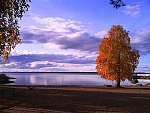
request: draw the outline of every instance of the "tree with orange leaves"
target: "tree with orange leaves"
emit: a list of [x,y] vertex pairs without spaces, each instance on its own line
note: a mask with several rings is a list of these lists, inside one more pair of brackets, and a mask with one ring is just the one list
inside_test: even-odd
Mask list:
[[120,87],[120,83],[121,81],[125,81],[126,79],[131,80],[133,75],[134,71],[138,64],[138,60],[140,56],[138,51],[134,49],[132,51],[130,44],[130,39],[126,30],[124,30],[122,26],[118,25],[116,26],[112,26],[112,27],[108,33],[108,37],[104,37],[102,40],[100,45],[99,46],[99,53],[96,60],[96,65],[97,63],[96,69],[99,75],[103,78],[114,81],[114,79],[117,83],[116,86],[119,87]]

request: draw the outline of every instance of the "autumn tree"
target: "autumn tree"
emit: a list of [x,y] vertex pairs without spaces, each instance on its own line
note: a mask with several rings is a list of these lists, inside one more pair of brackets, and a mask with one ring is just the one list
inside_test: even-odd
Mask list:
[[120,83],[121,81],[125,81],[126,79],[131,80],[135,69],[137,67],[139,56],[140,58],[138,51],[134,49],[131,49],[130,43],[130,39],[126,30],[124,30],[122,26],[118,25],[116,26],[112,26],[112,28],[108,32],[108,36],[103,38],[99,46],[99,53],[96,60],[96,65],[97,63],[96,69],[99,75],[103,78],[114,81],[114,79],[117,83],[116,86],[119,87],[120,87]]
[[0,0],[0,56],[2,56],[4,60],[4,63],[6,63],[8,56],[10,53],[11,49],[15,48],[16,45],[20,42],[19,33],[19,29],[18,20],[22,18],[23,14],[24,13],[28,10],[29,6],[29,2],[31,2],[31,0]]

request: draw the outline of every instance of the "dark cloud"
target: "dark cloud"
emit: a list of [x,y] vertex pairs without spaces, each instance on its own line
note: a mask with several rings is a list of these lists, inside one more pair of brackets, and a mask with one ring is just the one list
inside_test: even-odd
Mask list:
[[60,38],[53,41],[54,43],[60,45],[61,48],[64,49],[74,49],[84,51],[94,52],[98,50],[98,45],[100,41],[99,39],[94,37],[95,36],[91,36],[87,33],[82,33],[77,36],[73,38],[69,38],[65,37]]
[[45,43],[46,43],[51,39],[55,37],[56,37],[56,33],[55,32],[40,30],[41,29],[32,28],[28,29],[30,28],[26,28],[23,30],[21,30],[21,33],[22,43],[32,42]]
[[[95,37],[96,36],[91,36],[91,35],[85,32],[80,32],[82,33],[78,32],[74,33],[76,31],[72,31],[72,33],[68,35],[69,34],[50,31],[45,31],[41,29],[40,31],[40,29],[36,30],[32,29],[33,30],[28,30],[22,31],[22,42],[25,43],[31,42],[44,43],[53,43],[59,45],[61,49],[73,49],[83,51],[94,52],[98,50],[98,45],[100,41],[101,40]],[[71,36],[71,35],[75,35],[76,36]],[[35,32],[32,32],[33,31]]]
[[34,42],[29,40],[24,40],[22,41],[21,42],[21,43],[32,44]]
[[150,27],[147,27],[147,28],[140,30],[137,32],[135,34],[133,38],[132,43],[133,48],[137,49],[138,51],[139,49],[140,54],[143,54],[141,55],[146,54],[150,54]]

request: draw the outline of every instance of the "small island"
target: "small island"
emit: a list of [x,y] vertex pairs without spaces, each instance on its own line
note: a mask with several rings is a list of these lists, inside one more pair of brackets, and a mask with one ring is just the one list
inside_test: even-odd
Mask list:
[[0,84],[5,84],[12,83],[14,82],[9,80],[11,79],[17,79],[15,78],[10,77],[5,74],[0,74]]

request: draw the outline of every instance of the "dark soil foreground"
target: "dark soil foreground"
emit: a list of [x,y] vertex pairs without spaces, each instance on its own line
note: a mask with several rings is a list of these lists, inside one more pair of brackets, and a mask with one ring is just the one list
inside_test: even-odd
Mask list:
[[[0,100],[0,113],[54,113],[150,113],[150,87],[148,86],[141,86],[137,87],[133,86],[121,88],[117,89],[118,88],[108,87],[94,87],[72,86],[36,86],[32,87],[22,86],[9,86],[9,88],[4,86],[0,86],[1,95]],[[2,96],[2,89],[6,91],[3,92],[3,99]],[[13,89],[10,88],[15,88],[15,93]]]

